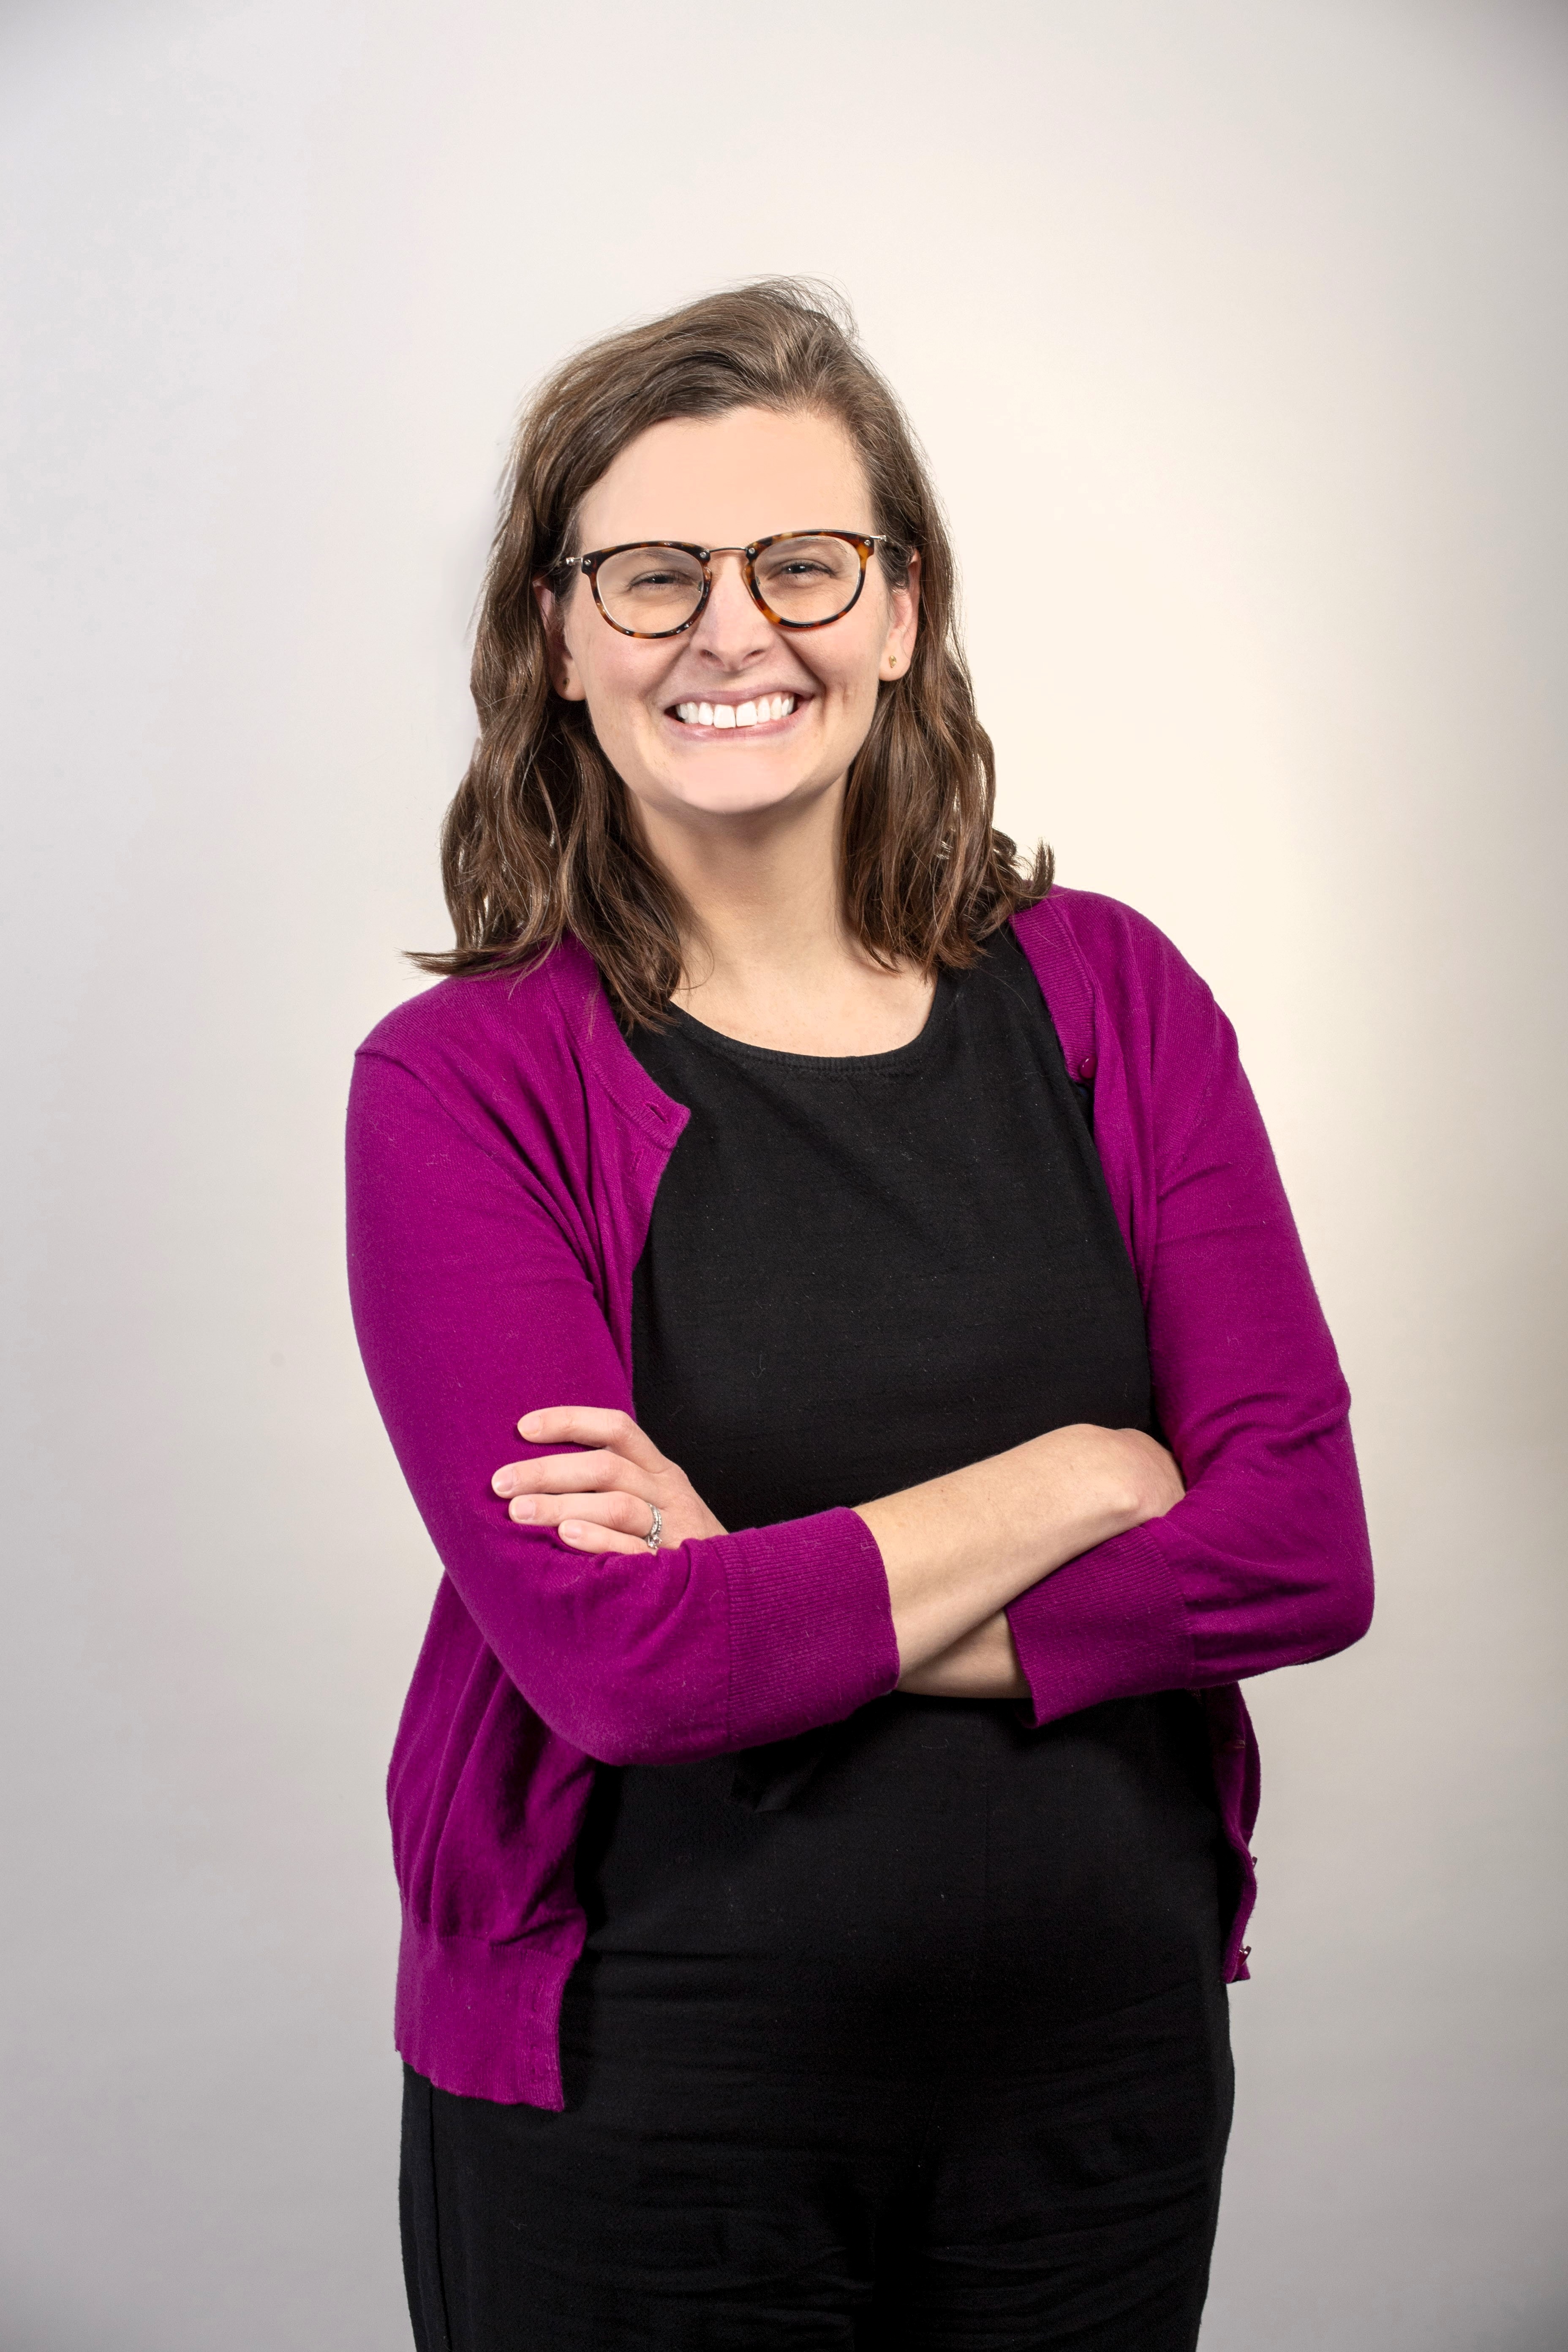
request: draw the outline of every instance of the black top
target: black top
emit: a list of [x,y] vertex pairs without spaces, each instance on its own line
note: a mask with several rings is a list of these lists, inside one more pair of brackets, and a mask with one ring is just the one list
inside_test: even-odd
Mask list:
[[662,1178],[634,1286],[634,1391],[639,1423],[730,1528],[767,1524],[898,1491],[1071,1422],[1152,1428],[1150,1373],[1142,1304],[1085,1115],[1033,971],[1009,929],[999,931],[970,971],[940,975],[926,1026],[910,1044],[885,1055],[837,1058],[801,1056],[740,1044],[679,1013],[668,1032],[635,1031],[631,1047],[656,1084],[692,1112]]
[[[1152,1427],[1151,1377],[1142,1304],[1089,1129],[1031,967],[1006,929],[967,972],[940,978],[925,1029],[892,1054],[835,1060],[740,1045],[687,1017],[631,1041],[648,1075],[692,1113],[661,1178],[634,1286],[634,1392],[639,1421],[730,1528],[768,1523],[897,1491],[1070,1422]],[[595,2030],[668,2054],[673,2000],[691,2007],[698,2039],[732,2030],[741,2048],[785,2050],[801,2032],[831,2072],[835,2033],[920,2043],[912,2017],[945,2013],[972,1967],[1003,2032],[1022,1988],[1063,2017],[1131,2004],[1196,1972],[1219,1979],[1218,1827],[1200,1710],[1185,1693],[1121,1699],[1035,1730],[1016,1702],[949,1700],[893,1692],[832,1725],[763,1748],[674,1766],[599,1767],[576,1853]],[[937,1921],[962,1917],[949,1972]]]

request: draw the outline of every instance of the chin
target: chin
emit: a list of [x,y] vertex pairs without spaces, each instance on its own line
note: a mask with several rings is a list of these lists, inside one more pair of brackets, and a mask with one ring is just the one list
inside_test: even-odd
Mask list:
[[808,780],[798,777],[731,772],[729,776],[714,772],[711,763],[701,772],[689,776],[672,776],[667,780],[666,789],[684,807],[708,814],[738,815],[761,813],[788,802]]

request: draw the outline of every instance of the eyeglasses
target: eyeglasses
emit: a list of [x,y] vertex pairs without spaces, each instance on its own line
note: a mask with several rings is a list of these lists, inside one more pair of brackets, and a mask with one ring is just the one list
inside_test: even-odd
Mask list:
[[816,530],[778,533],[744,547],[712,548],[670,541],[628,543],[567,559],[560,568],[568,579],[579,572],[588,577],[598,611],[612,626],[630,636],[653,639],[680,634],[698,621],[712,592],[714,556],[737,553],[747,589],[768,621],[783,628],[804,631],[826,625],[847,614],[860,596],[868,562],[877,547],[889,544],[886,535]]

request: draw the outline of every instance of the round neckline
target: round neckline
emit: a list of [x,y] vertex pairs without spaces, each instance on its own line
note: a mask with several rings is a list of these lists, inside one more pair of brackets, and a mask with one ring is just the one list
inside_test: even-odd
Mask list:
[[890,1074],[921,1057],[930,1045],[952,1000],[954,986],[951,975],[939,969],[930,1006],[920,1031],[901,1046],[875,1054],[829,1056],[797,1054],[754,1045],[713,1028],[678,1006],[668,1007],[677,1032],[688,1033],[695,1043],[746,1061],[831,1076]]

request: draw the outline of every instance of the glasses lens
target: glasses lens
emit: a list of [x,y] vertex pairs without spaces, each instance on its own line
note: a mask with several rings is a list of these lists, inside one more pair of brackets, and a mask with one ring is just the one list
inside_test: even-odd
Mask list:
[[676,549],[650,545],[624,550],[609,556],[598,568],[597,587],[604,610],[617,626],[640,635],[655,635],[678,629],[691,618],[701,599],[704,582],[703,568],[693,557]]
[[854,600],[861,579],[859,550],[842,539],[801,536],[780,538],[762,551],[754,565],[757,586],[767,607],[784,623],[818,624],[838,617]]

